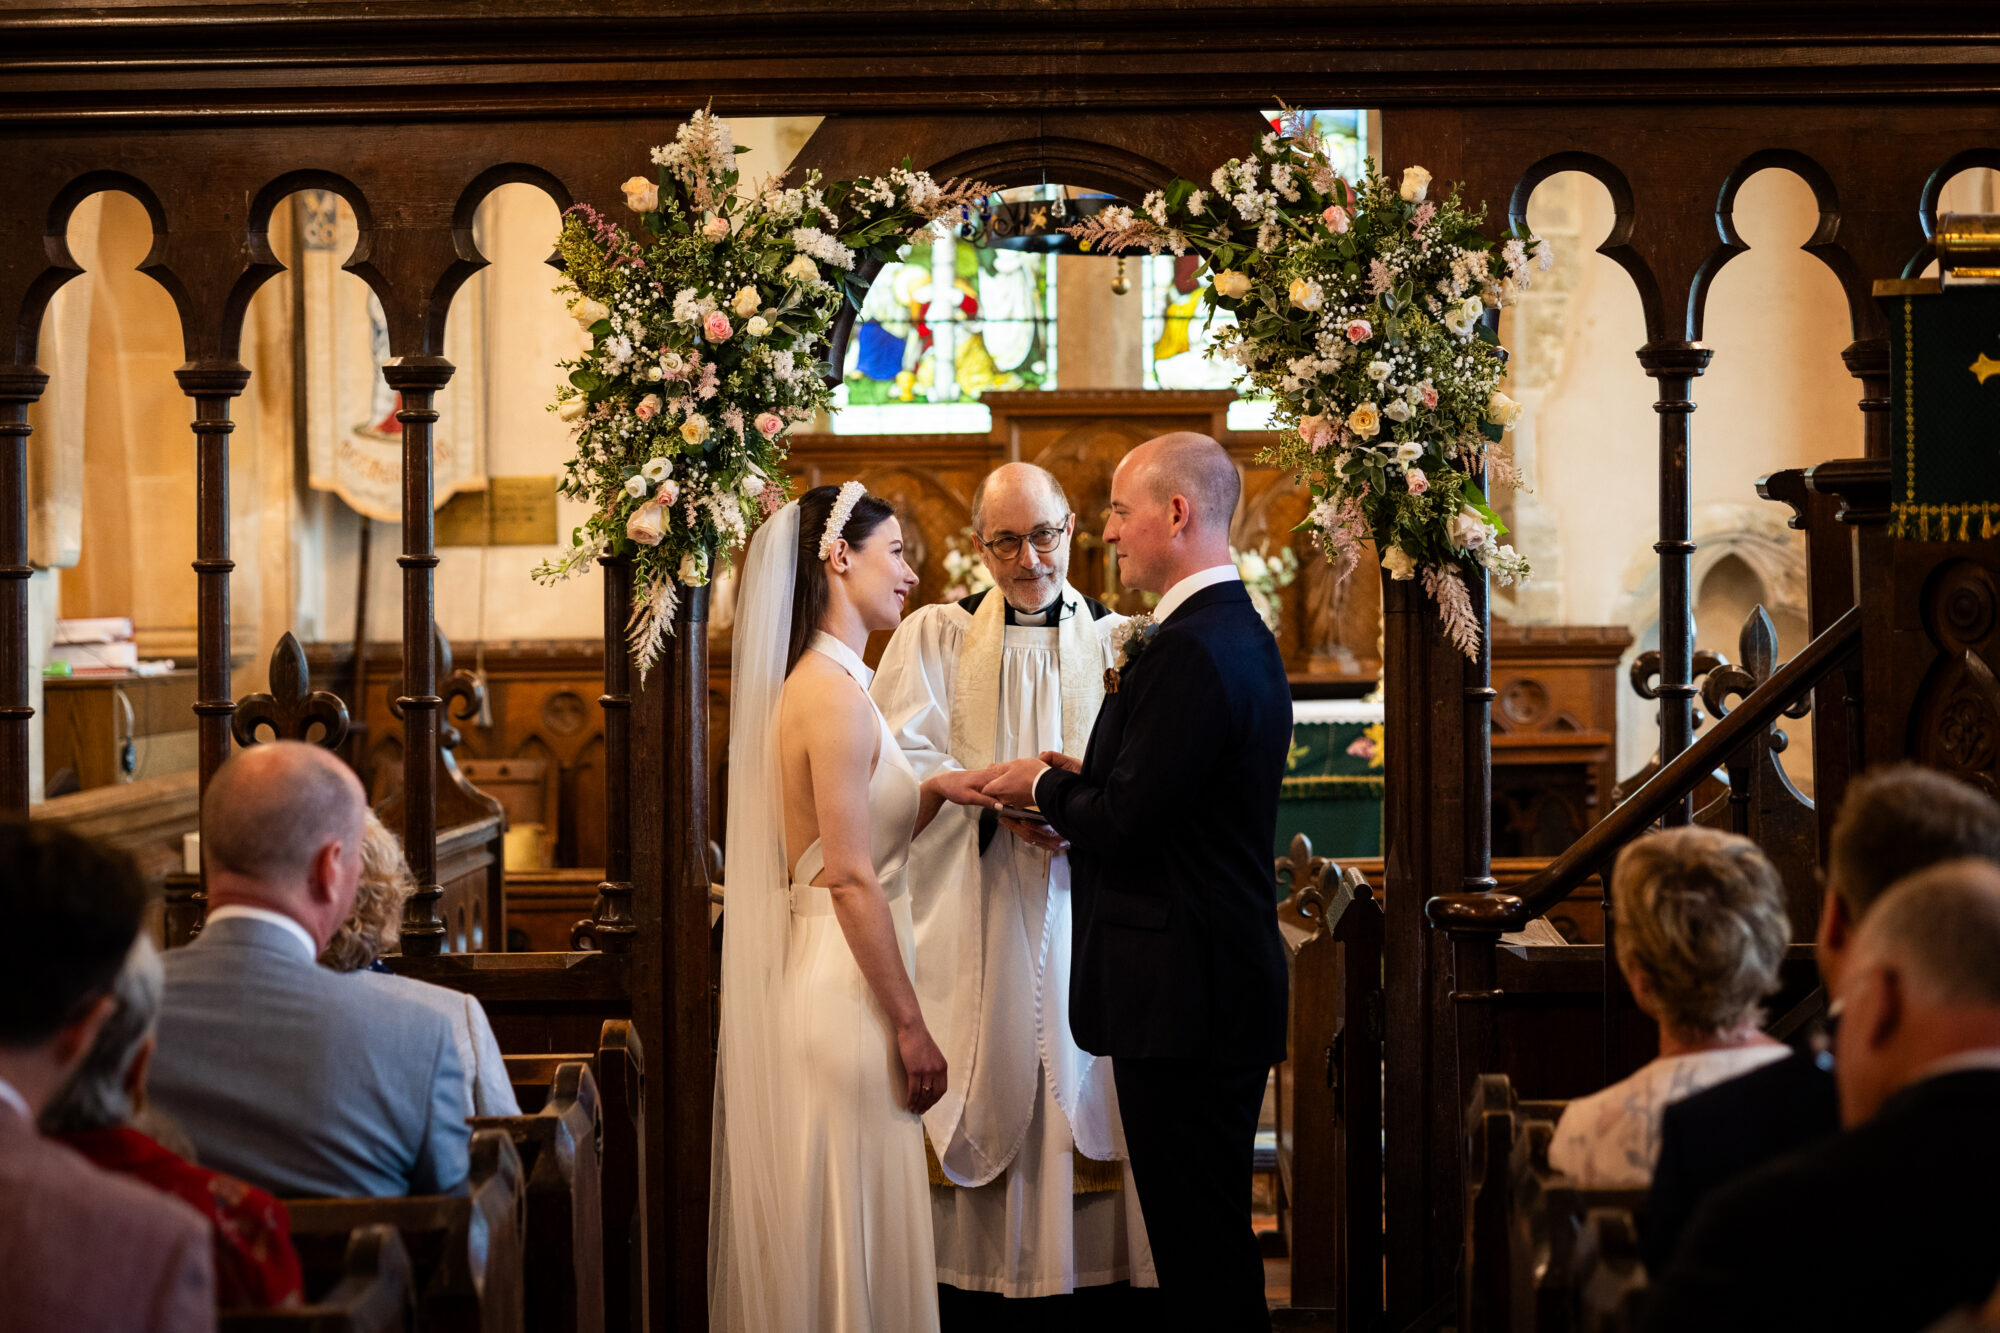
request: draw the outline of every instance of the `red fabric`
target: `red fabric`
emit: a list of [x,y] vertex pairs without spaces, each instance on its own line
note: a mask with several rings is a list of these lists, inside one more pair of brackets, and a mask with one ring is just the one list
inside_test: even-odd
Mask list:
[[220,1309],[283,1305],[302,1299],[302,1267],[290,1239],[288,1217],[282,1204],[272,1195],[238,1179],[188,1162],[135,1129],[119,1128],[57,1136],[103,1170],[126,1175],[186,1202],[208,1220],[213,1235],[217,1302]]

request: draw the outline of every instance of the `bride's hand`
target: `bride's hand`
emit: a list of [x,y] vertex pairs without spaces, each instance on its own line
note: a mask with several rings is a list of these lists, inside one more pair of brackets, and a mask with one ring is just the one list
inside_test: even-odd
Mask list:
[[980,788],[997,773],[997,765],[975,770],[940,772],[922,784],[937,798],[955,804],[985,808],[997,808],[1002,802],[983,793]]
[[907,1079],[907,1108],[920,1115],[940,1100],[947,1088],[947,1061],[932,1039],[925,1024],[920,1020],[897,1031],[899,1051]]

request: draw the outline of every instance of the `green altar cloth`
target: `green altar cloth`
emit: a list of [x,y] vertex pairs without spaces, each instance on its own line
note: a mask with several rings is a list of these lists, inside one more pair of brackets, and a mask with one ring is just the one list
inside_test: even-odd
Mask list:
[[[2000,287],[1975,286],[1925,292],[1923,282],[1878,283],[1878,297],[1890,328],[1892,417],[1892,537],[1920,540],[1977,541],[2000,536],[2000,460],[1994,424],[2000,408]],[[1888,296],[1882,288],[1906,289]]]
[[1378,857],[1382,854],[1382,704],[1352,700],[1296,701],[1293,741],[1281,787],[1275,856],[1288,856],[1292,835],[1303,832],[1310,839],[1314,852],[1337,860]]

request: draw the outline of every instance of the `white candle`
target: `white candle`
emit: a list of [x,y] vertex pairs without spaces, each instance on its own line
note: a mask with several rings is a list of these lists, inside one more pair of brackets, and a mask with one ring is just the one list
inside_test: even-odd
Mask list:
[[200,835],[197,831],[185,833],[183,837],[183,870],[185,874],[198,875],[201,870]]

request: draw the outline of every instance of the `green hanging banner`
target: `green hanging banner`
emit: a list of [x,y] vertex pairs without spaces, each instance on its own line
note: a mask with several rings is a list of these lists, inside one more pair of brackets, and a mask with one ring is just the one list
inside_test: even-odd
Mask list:
[[1875,293],[1890,326],[1893,431],[1891,536],[1914,540],[1968,541],[2000,537],[2000,286],[1957,286],[1945,292],[1935,280],[1876,282]]

